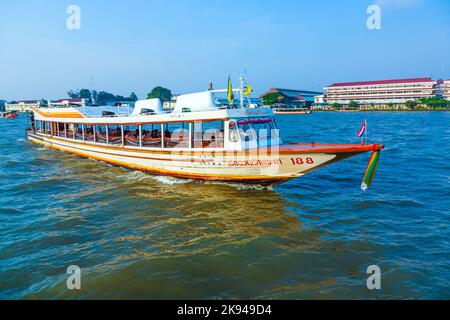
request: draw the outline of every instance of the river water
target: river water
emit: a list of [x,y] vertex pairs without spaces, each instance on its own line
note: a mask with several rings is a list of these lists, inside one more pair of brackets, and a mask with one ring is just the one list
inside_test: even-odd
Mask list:
[[[200,299],[212,298],[311,299],[416,298],[425,299],[450,299],[450,112],[429,112],[317,113],[309,115],[289,115],[276,118],[286,142],[304,141],[358,143],[356,132],[364,119],[368,121],[370,142],[385,144],[377,174],[371,188],[363,193],[359,185],[370,154],[357,156],[270,189],[220,183],[208,183],[154,176],[113,166],[35,145],[25,139],[26,116],[22,115],[16,120],[0,120],[0,299],[81,299],[85,298],[126,299],[160,299],[165,298]],[[66,269],[70,264],[81,267],[81,290],[68,290]],[[378,265],[381,270],[381,290],[369,290],[366,285],[369,265]]]

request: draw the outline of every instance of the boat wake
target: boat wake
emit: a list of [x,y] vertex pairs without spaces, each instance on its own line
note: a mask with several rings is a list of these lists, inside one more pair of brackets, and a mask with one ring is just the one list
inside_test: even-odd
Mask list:
[[149,174],[141,171],[132,171],[125,175],[119,176],[119,178],[124,178],[130,180],[137,181],[141,181],[149,179],[153,180],[165,185],[181,185],[190,183],[194,183],[206,185],[223,185],[235,188],[239,190],[256,190],[260,191],[265,190],[272,190],[272,186],[266,186],[255,184],[249,184],[237,183],[222,181],[212,181],[198,180],[183,178],[179,178],[170,176],[156,175]]
[[168,176],[164,176],[152,175],[153,176],[148,176],[150,177],[154,180],[155,180],[163,184],[170,185],[184,184],[191,183],[194,181],[190,179],[185,179]]
[[269,191],[273,190],[273,186],[265,186],[257,184],[247,184],[231,182],[221,181],[195,181],[198,183],[202,183],[208,185],[222,185],[229,186],[235,188],[239,190],[250,190],[265,191],[269,190]]

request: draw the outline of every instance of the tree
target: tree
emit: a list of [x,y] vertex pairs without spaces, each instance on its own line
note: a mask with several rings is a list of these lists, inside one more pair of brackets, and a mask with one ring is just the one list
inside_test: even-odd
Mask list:
[[336,102],[332,104],[331,107],[333,109],[341,109],[343,107],[342,104],[336,103]]
[[73,99],[77,99],[80,98],[80,95],[78,90],[72,91],[74,90],[71,90],[67,92],[68,96]]
[[147,94],[147,99],[153,99],[157,98],[161,100],[163,102],[170,101],[172,97],[172,94],[170,90],[166,88],[160,87],[162,86],[158,86],[154,88],[153,88],[151,92]]
[[416,107],[417,103],[416,101],[412,100],[407,100],[405,104],[408,108],[413,110]]
[[435,109],[438,108],[440,109],[445,108],[450,108],[450,101],[440,98],[423,98],[419,100],[428,107],[431,108]]
[[359,106],[357,102],[353,100],[352,99],[349,103],[348,107],[350,108],[348,109],[357,109]]
[[132,92],[129,97],[130,102],[131,101],[135,101],[139,100],[139,99],[135,93],[133,92]]
[[79,92],[79,98],[87,99],[91,99],[92,97],[91,93],[89,89],[81,89]]
[[110,93],[103,91],[102,91],[97,94],[96,104],[100,105],[104,105],[113,102],[111,103],[115,103],[117,100],[116,96]]
[[262,99],[264,103],[264,105],[272,105],[276,103],[281,103],[285,102],[286,98],[284,95],[278,92],[273,92],[263,96]]
[[97,101],[97,96],[98,94],[96,90],[92,90],[91,93],[91,94],[93,101]]

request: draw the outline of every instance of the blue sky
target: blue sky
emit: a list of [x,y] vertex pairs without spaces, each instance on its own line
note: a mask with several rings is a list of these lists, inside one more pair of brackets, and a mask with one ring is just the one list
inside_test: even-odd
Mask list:
[[[225,87],[229,73],[236,84],[241,71],[247,70],[247,78],[257,94],[275,86],[321,91],[323,86],[334,82],[428,76],[450,79],[450,0],[377,0],[315,1],[281,0],[277,1],[249,0],[244,1],[218,0],[105,1],[101,0],[41,1],[17,1],[1,1],[0,6],[0,99],[61,98],[71,89],[89,88],[127,95],[134,90],[141,99],[156,85],[166,86],[176,93],[204,90],[211,80],[217,87]],[[381,30],[370,30],[366,27],[367,7],[375,3],[381,7]],[[67,7],[73,3],[81,8],[81,30],[66,29]]]

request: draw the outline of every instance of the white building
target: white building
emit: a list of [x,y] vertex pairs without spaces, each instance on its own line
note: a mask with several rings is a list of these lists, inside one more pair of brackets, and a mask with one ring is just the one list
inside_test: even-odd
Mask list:
[[61,107],[80,106],[84,106],[88,105],[89,101],[89,99],[85,99],[81,98],[77,99],[65,98],[63,99],[61,99],[49,102],[49,107]]
[[14,111],[23,113],[26,112],[31,111],[32,108],[36,108],[41,106],[42,103],[41,100],[25,100],[23,101],[19,101],[7,102],[5,105],[5,110],[8,111]]
[[442,88],[443,90],[443,97],[448,100],[450,100],[450,79],[446,80],[445,81],[444,79]]
[[324,100],[331,105],[333,103],[346,104],[353,100],[359,104],[390,104],[388,103],[399,104],[404,103],[409,100],[417,100],[422,98],[435,97],[438,83],[430,78],[410,78],[408,79],[384,80],[371,81],[336,83],[324,88]]
[[163,109],[167,111],[170,111],[174,109],[175,108],[178,96],[179,95],[173,95],[171,99],[171,100],[163,102]]

